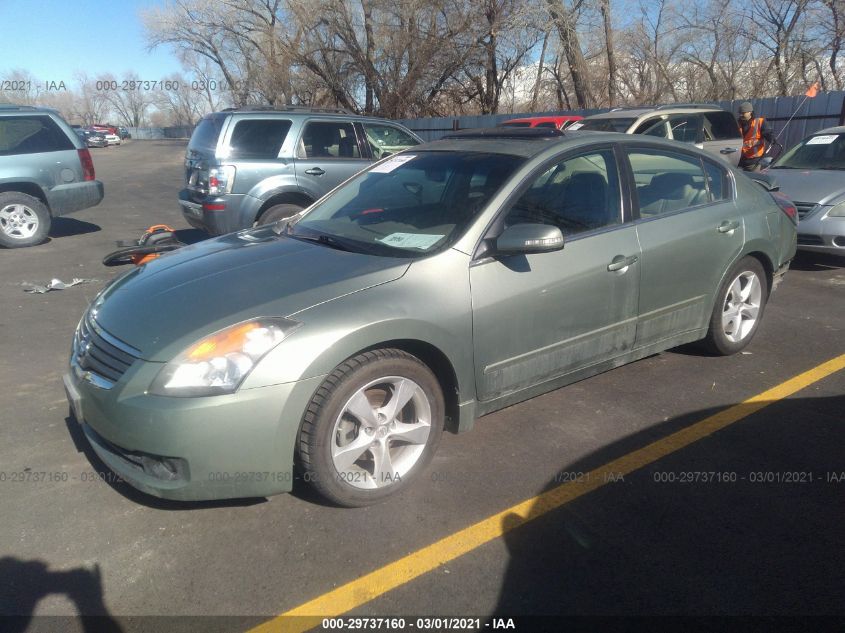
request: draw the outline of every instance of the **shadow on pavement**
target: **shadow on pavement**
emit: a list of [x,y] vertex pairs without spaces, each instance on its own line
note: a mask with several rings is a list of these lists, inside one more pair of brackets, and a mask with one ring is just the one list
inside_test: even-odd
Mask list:
[[198,229],[192,228],[187,229],[179,229],[175,231],[176,238],[185,244],[192,244],[211,238],[208,234]]
[[49,233],[50,238],[58,238],[97,232],[102,229],[99,225],[69,217],[55,217],[52,221]]
[[[709,630],[775,630],[758,620],[731,621],[723,616],[833,616],[836,627],[845,625],[845,557],[841,536],[845,513],[845,436],[842,425],[845,396],[784,399],[636,470],[608,478],[592,491],[548,511],[542,496],[528,513],[536,518],[527,523],[513,512],[502,521],[510,559],[495,613],[499,616],[547,615],[585,618],[587,628],[601,625],[593,616],[670,616],[723,617],[709,622]],[[567,465],[549,481],[544,491],[576,488],[592,471],[634,451],[643,456],[645,446],[722,410],[699,410],[604,447],[578,462]],[[684,630],[685,622],[667,619],[651,630]],[[828,630],[828,621],[802,623],[803,630]],[[563,630],[559,621],[550,630]]]
[[119,633],[123,630],[109,612],[105,604],[101,572],[98,565],[91,569],[81,567],[65,571],[51,571],[47,563],[40,560],[22,560],[12,557],[2,557],[0,563],[0,628],[7,633],[22,633],[29,628],[38,602],[48,596],[57,594],[66,596],[74,605],[78,613],[83,616],[78,620],[84,632]]
[[789,268],[804,271],[814,271],[839,270],[845,267],[845,253],[841,256],[829,254],[807,252],[803,251],[799,251]]

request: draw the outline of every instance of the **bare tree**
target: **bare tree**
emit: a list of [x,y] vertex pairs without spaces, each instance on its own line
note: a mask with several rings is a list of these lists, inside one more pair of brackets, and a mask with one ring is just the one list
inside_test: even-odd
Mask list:
[[573,0],[570,6],[566,0],[546,0],[548,13],[557,30],[562,52],[567,61],[578,108],[588,108],[593,106],[594,99],[589,90],[589,72],[582,48],[577,26],[580,11],[584,0]]

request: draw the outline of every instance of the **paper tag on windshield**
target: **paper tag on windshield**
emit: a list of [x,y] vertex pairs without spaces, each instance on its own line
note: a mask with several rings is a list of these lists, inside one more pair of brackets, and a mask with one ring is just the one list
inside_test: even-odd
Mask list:
[[806,142],[806,145],[825,144],[831,144],[837,139],[839,135],[819,135],[812,138]]
[[377,240],[390,246],[401,248],[409,248],[428,249],[442,239],[445,235],[419,234],[412,234],[397,232],[389,235]]
[[578,122],[571,124],[568,128],[565,129],[572,130],[576,130],[581,128],[585,124]]
[[392,157],[370,170],[370,173],[389,173],[396,169],[405,163],[417,157],[414,155],[407,155],[403,154]]

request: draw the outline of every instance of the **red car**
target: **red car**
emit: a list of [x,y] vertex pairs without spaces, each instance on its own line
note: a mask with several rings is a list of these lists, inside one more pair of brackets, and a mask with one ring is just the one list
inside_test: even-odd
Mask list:
[[513,119],[500,123],[499,126],[512,127],[538,127],[553,128],[563,130],[574,122],[584,118],[578,115],[561,115],[559,116],[542,116]]
[[107,132],[113,134],[118,135],[118,128],[114,126],[99,124],[94,124],[90,126],[92,130]]

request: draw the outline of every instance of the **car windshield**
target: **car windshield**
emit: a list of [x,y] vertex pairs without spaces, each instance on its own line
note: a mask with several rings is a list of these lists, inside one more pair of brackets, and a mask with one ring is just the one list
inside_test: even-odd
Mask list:
[[598,118],[594,119],[583,119],[572,124],[568,129],[575,130],[577,129],[582,130],[600,131],[619,132],[625,133],[636,120],[633,118]]
[[412,152],[393,156],[359,175],[331,195],[315,205],[298,221],[287,229],[287,233],[295,238],[308,239],[349,250],[388,256],[417,257],[441,250],[455,242],[489,200],[523,161],[520,157],[502,154],[459,152]]
[[787,152],[771,166],[771,169],[812,169],[845,170],[845,134],[834,134],[814,135],[802,141]]

